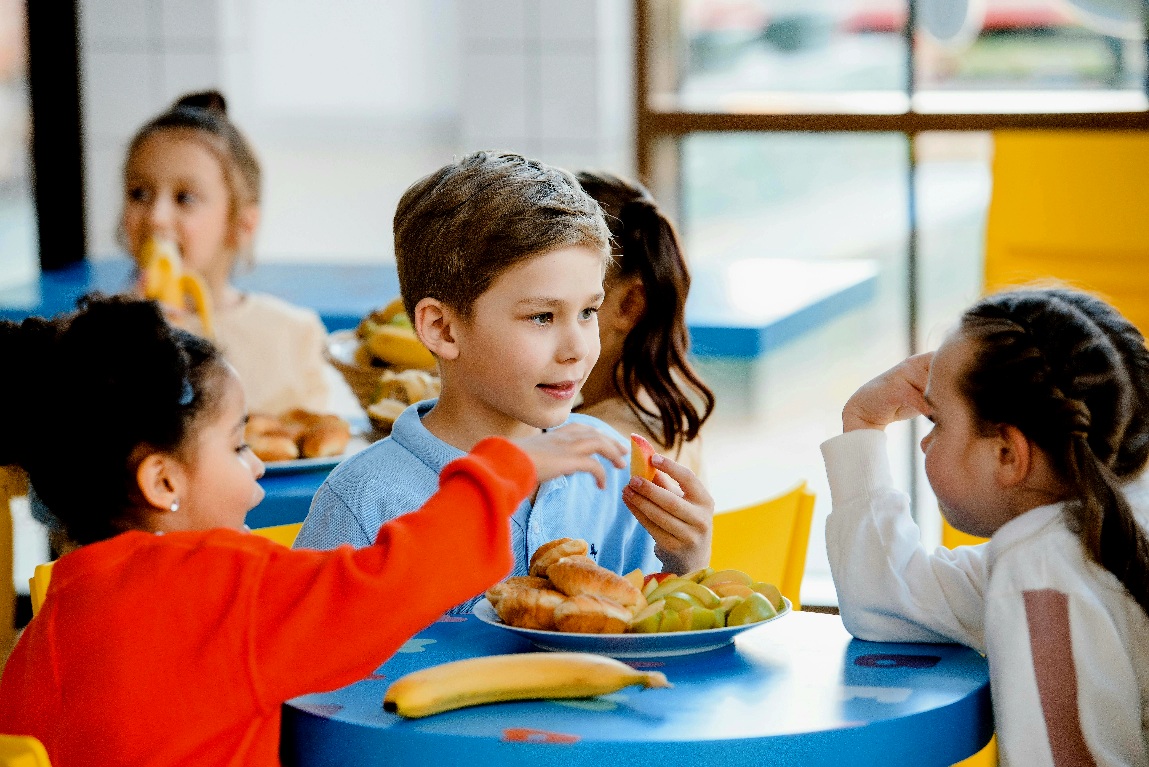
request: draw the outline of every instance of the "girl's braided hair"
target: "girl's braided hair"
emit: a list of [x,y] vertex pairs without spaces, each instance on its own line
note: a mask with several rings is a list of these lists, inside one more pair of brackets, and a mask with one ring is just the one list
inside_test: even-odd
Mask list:
[[1073,490],[1066,511],[1068,525],[1079,537],[1090,558],[1115,575],[1149,615],[1149,543],[1122,491],[1122,484],[1142,471],[1149,456],[1149,356],[1143,335],[1107,303],[1087,294],[1065,288],[1007,292],[991,296],[964,312],[960,329],[980,347],[964,377],[963,390],[982,426],[1013,424],[1049,456],[1054,468]]

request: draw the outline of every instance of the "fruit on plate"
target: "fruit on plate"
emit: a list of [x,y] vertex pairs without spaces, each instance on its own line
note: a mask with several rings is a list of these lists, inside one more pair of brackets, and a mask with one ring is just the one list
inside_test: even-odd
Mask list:
[[200,319],[204,335],[208,338],[214,338],[213,317],[211,298],[201,278],[194,273],[184,272],[181,258],[177,246],[173,242],[157,238],[150,238],[143,243],[139,256],[144,296],[149,299],[153,299],[173,309],[186,310],[190,301]]
[[654,480],[656,471],[652,459],[656,452],[652,444],[639,434],[630,434],[632,446],[631,453],[631,476],[639,476],[650,481]]
[[776,616],[776,611],[765,596],[755,592],[731,609],[727,616],[727,626],[734,626],[744,625],[761,621]]
[[636,670],[619,661],[601,655],[565,652],[543,652],[487,656],[456,661],[421,670],[405,676],[390,685],[383,700],[384,710],[410,718],[416,718],[469,706],[502,701],[560,698],[582,698],[608,694],[633,685],[641,685],[646,688],[671,686],[663,673]]
[[397,298],[382,309],[373,312],[361,321],[356,332],[369,352],[382,361],[400,368],[409,368],[432,370],[436,368],[436,359],[418,338],[404,310],[402,300]]
[[564,537],[540,545],[531,557],[530,576],[511,578],[487,590],[486,595],[503,624],[523,628],[587,634],[652,633],[704,630],[751,624],[772,617],[785,609],[785,603],[778,589],[770,583],[753,581],[748,573],[731,569],[718,571],[705,567],[682,576],[665,572],[646,574],[636,568],[622,577],[599,565],[585,553],[590,549],[586,541]]

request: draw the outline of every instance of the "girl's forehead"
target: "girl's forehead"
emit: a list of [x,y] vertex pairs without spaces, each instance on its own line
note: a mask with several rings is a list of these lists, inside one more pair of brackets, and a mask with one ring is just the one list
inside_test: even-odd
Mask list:
[[929,380],[929,387],[935,394],[938,390],[957,391],[959,379],[966,373],[976,351],[976,343],[959,331],[953,331],[945,338],[935,353],[930,365]]

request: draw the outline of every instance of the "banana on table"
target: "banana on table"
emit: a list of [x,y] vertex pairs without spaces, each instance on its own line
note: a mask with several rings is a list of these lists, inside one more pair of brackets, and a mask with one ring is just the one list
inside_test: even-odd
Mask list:
[[592,697],[611,693],[632,685],[641,685],[646,688],[672,687],[663,673],[639,671],[613,658],[587,653],[563,652],[539,652],[488,656],[451,662],[421,670],[402,677],[389,687],[384,698],[384,709],[408,718],[416,718],[465,707],[494,702],[539,699]]
[[201,321],[205,335],[209,338],[214,338],[213,313],[210,296],[200,276],[189,272],[184,272],[178,251],[172,242],[150,239],[144,243],[140,256],[144,296],[176,309],[185,310],[190,299]]

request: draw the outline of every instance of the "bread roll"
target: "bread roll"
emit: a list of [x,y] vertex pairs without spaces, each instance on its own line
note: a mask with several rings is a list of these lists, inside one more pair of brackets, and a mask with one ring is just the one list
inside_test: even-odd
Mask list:
[[300,452],[306,458],[339,456],[345,451],[350,440],[350,427],[346,422],[336,416],[323,416],[315,421],[303,434],[299,443]]
[[606,597],[633,611],[646,606],[646,600],[641,591],[624,578],[581,557],[570,557],[561,559],[547,568],[547,577],[560,591],[569,596],[577,596],[583,594]]
[[255,455],[263,461],[269,462],[299,459],[300,454],[298,446],[290,437],[281,433],[273,433],[246,435],[246,441]]
[[544,544],[535,551],[530,560],[529,572],[530,576],[547,577],[547,568],[552,564],[567,556],[578,555],[586,555],[589,546],[585,540],[569,538],[560,538]]
[[496,608],[496,612],[504,623],[521,628],[547,630],[555,630],[554,610],[567,598],[563,593],[549,589],[528,588],[522,587],[511,589],[502,596]]
[[565,600],[554,609],[554,621],[558,631],[572,633],[603,634],[624,633],[632,616],[631,611],[618,603],[604,597],[582,594]]

